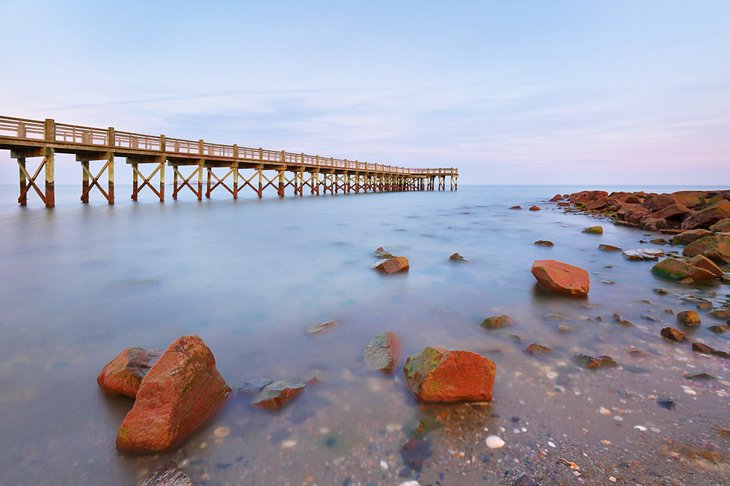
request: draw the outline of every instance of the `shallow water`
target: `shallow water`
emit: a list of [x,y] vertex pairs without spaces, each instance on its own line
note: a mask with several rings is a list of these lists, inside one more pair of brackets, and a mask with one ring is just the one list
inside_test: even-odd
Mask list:
[[[644,232],[604,223],[604,236],[581,234],[581,228],[597,223],[592,217],[564,213],[545,201],[554,194],[584,189],[572,187],[463,187],[457,192],[400,193],[229,200],[222,196],[200,203],[187,196],[160,205],[148,194],[135,204],[127,200],[129,188],[117,187],[118,204],[111,208],[97,200],[87,207],[77,202],[77,187],[57,187],[57,208],[47,211],[33,198],[25,210],[15,206],[16,187],[0,186],[0,333],[0,483],[5,484],[133,484],[173,457],[197,484],[397,484],[410,478],[425,484],[509,484],[524,473],[545,484],[583,480],[590,484],[635,484],[721,484],[730,480],[728,446],[730,370],[726,360],[691,353],[688,345],[668,343],[659,336],[659,328],[675,324],[674,312],[695,307],[685,296],[704,297],[720,307],[730,298],[727,284],[690,287],[654,279],[650,262],[628,262],[619,254],[597,251],[599,242],[630,248],[653,247]],[[213,420],[172,454],[148,457],[122,456],[114,448],[115,433],[132,402],[100,393],[94,379],[101,368],[125,346],[166,347],[176,336],[198,333],[215,353],[220,373],[234,389],[255,376],[300,381],[319,369],[322,379],[278,413],[263,412],[249,406],[250,396],[236,394]],[[498,364],[493,403],[489,405],[425,405],[416,403],[405,387],[400,369],[390,376],[364,371],[361,352],[372,336],[391,329],[401,337],[404,357],[430,345],[480,352]],[[534,260],[550,258],[588,269],[593,287],[587,300],[549,296],[537,289],[529,268]],[[420,420],[429,431],[422,436],[431,451],[420,472],[404,465],[400,452]],[[408,274],[383,276],[372,270],[378,246],[411,259]],[[689,333],[712,347],[728,350],[727,334],[713,334],[706,327],[723,323],[702,310],[703,326]],[[621,367],[591,371],[576,366],[574,354],[611,355]],[[505,313],[517,322],[512,328],[488,331],[479,326],[483,317]],[[339,325],[323,335],[308,336],[307,327],[331,319]],[[554,349],[542,358],[522,352],[531,341]],[[488,450],[484,439],[493,433],[505,439],[505,448]],[[719,379],[694,382],[683,375],[703,370]],[[513,204],[543,206],[540,212],[508,210]],[[447,257],[457,250],[470,262],[452,264]],[[612,322],[615,312],[635,325],[626,328]],[[553,249],[532,245],[537,238],[555,241]],[[668,397],[674,401],[671,410],[658,404]],[[667,296],[652,292],[658,286],[670,290]],[[580,469],[570,469],[560,458],[576,463]],[[649,188],[658,192],[679,188]]]

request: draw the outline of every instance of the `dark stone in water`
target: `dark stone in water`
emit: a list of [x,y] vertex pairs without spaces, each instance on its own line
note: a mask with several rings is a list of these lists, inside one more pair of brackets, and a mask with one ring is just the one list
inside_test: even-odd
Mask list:
[[659,295],[665,295],[669,294],[669,291],[665,289],[661,288],[656,288],[652,290]]
[[532,343],[526,347],[525,352],[532,354],[541,353],[547,353],[552,352],[552,349],[546,346],[536,343]]
[[675,408],[676,404],[674,400],[670,398],[660,398],[656,401],[659,406],[668,410],[672,410]]
[[252,394],[260,392],[264,387],[274,382],[273,380],[266,378],[258,378],[254,378],[245,382],[238,390],[238,393]]
[[500,315],[498,316],[491,316],[484,319],[481,325],[485,328],[492,329],[507,327],[513,325],[514,323],[513,319],[507,315]]
[[551,241],[547,240],[536,240],[534,243],[534,245],[538,246],[553,247],[554,245],[555,244]]
[[307,334],[311,335],[315,335],[323,333],[329,330],[338,324],[334,321],[326,321],[312,326],[307,329]]
[[467,260],[461,255],[457,252],[450,255],[449,259],[450,261],[459,262],[467,262]]
[[667,339],[678,342],[684,341],[686,339],[686,335],[682,332],[674,328],[670,327],[666,327],[660,330],[660,335]]
[[421,471],[423,466],[423,462],[432,455],[430,444],[428,440],[414,438],[409,440],[403,447],[401,450],[401,454],[404,464],[416,471]]
[[539,483],[535,482],[533,479],[526,475],[523,475],[513,483],[513,486],[540,486]]
[[612,357],[606,355],[597,357],[590,356],[583,354],[578,354],[575,358],[578,364],[589,369],[594,369],[610,367],[617,367],[618,365]]
[[707,328],[711,331],[715,333],[722,333],[727,331],[730,327],[729,325],[714,325]]
[[511,207],[508,209],[517,210],[521,210],[522,208],[521,206],[517,205]]
[[174,460],[170,460],[150,477],[139,483],[139,486],[192,486],[192,482],[189,476],[180,470]]
[[698,372],[700,373],[689,374],[685,376],[686,379],[695,380],[714,380],[718,379],[714,376],[710,374],[703,372]]
[[306,385],[301,383],[290,383],[283,381],[277,381],[266,386],[260,391],[251,403],[260,407],[272,410],[279,409],[287,402],[301,393],[304,389]]
[[616,252],[621,251],[623,250],[619,247],[615,246],[606,244],[599,244],[598,247],[599,250],[603,251],[612,252]]
[[730,359],[730,354],[726,353],[726,352],[715,349],[705,344],[696,342],[692,344],[692,351],[704,354],[712,355],[727,359]]
[[396,366],[400,357],[400,349],[399,340],[397,336],[394,332],[388,331],[385,333],[375,336],[366,347],[363,354],[363,358],[365,363],[368,368],[385,372],[392,372]]

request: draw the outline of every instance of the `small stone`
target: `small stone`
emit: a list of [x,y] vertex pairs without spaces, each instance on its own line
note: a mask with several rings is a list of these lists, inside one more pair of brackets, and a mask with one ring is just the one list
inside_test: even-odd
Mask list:
[[669,291],[666,289],[660,288],[656,288],[652,290],[659,295],[665,295],[669,294]]
[[583,354],[577,354],[576,357],[576,361],[583,366],[589,369],[594,369],[612,367],[617,367],[618,365],[612,357],[606,355],[597,357],[593,357]]
[[536,343],[532,343],[526,347],[525,352],[532,354],[541,353],[547,353],[552,352],[552,349],[546,346]]
[[379,263],[375,267],[375,269],[383,273],[390,274],[408,271],[409,269],[409,260],[405,257],[400,256],[387,259]]
[[283,440],[281,444],[281,448],[286,449],[294,448],[297,444],[297,440],[288,439],[290,440]]
[[384,333],[374,337],[366,347],[363,353],[363,358],[365,363],[368,368],[385,372],[392,372],[395,368],[400,358],[400,349],[399,340],[396,334],[390,330]]
[[695,342],[692,345],[692,351],[704,354],[712,355],[727,359],[730,359],[730,354],[713,348],[703,343]]
[[701,319],[699,315],[696,311],[692,310],[684,311],[678,313],[676,317],[678,322],[683,324],[688,327],[698,327],[701,323]]
[[179,469],[177,464],[174,460],[170,460],[160,468],[150,477],[139,483],[139,486],[192,486],[193,484],[189,476]]
[[664,251],[656,249],[630,249],[623,252],[625,258],[631,261],[656,261],[660,257],[664,256]]
[[425,439],[413,438],[406,443],[401,450],[401,455],[405,465],[416,471],[421,471],[425,460],[429,458],[432,454],[429,442]]
[[726,308],[728,309],[719,309],[714,311],[710,313],[713,317],[715,317],[719,319],[729,319],[730,317],[730,308]]
[[718,379],[714,376],[705,372],[699,372],[697,373],[684,375],[686,379],[695,380],[714,380]]
[[529,208],[530,211],[539,211],[542,209],[538,206],[534,205]]
[[729,325],[714,325],[707,328],[711,331],[715,333],[723,333],[727,331],[730,327]]
[[676,404],[674,400],[670,398],[659,398],[656,402],[658,406],[659,406],[668,410],[672,410],[675,408]]
[[600,235],[604,234],[603,233],[603,227],[601,226],[590,226],[592,227],[583,228],[582,233]]
[[458,253],[453,253],[449,258],[450,261],[459,262],[467,262],[467,260],[461,255],[457,252]]
[[223,438],[227,437],[230,433],[230,427],[224,426],[219,426],[221,427],[217,427],[214,431],[214,436],[217,438]]
[[682,332],[674,328],[670,327],[666,327],[660,330],[660,335],[669,340],[677,342],[681,342],[686,339],[686,335]]
[[700,310],[708,310],[713,308],[713,304],[710,302],[701,302],[696,305],[696,308]]
[[658,245],[666,245],[668,241],[662,238],[656,238],[658,239],[654,239],[650,240],[650,243]]
[[325,332],[331,329],[338,324],[334,321],[326,321],[312,326],[307,329],[307,334],[312,335],[317,335]]
[[375,250],[374,255],[377,257],[381,259],[386,259],[393,258],[396,257],[389,252],[387,251],[382,247],[380,247]]
[[513,319],[507,315],[500,315],[498,316],[493,316],[485,318],[482,323],[481,326],[488,329],[504,328],[513,325],[514,323]]
[[291,383],[283,381],[276,381],[264,387],[257,395],[251,403],[260,407],[272,410],[278,409],[285,405],[289,400],[299,395],[304,389],[306,385],[302,383]]
[[553,247],[554,245],[555,244],[551,241],[547,240],[536,240],[534,243],[534,245],[539,246],[549,247]]
[[504,447],[505,443],[499,436],[493,435],[491,435],[486,438],[486,444],[488,448],[493,449],[498,449]]
[[508,209],[515,210],[521,210],[522,208],[521,206],[517,205],[511,207]]
[[606,244],[599,244],[598,247],[599,250],[609,252],[618,252],[623,250],[619,247],[615,246]]

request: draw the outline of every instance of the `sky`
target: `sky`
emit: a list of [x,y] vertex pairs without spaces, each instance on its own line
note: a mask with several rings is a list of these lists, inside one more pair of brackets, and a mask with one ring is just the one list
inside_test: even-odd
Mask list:
[[[730,185],[730,2],[725,0],[425,1],[259,1],[239,2],[133,1],[115,2],[0,0],[0,114],[153,134],[415,167],[459,167],[461,184],[627,184]],[[79,183],[82,167],[69,156],[56,160],[56,183]],[[0,151],[0,184],[17,183],[19,170],[7,151]],[[117,167],[117,184],[131,181],[131,169]]]

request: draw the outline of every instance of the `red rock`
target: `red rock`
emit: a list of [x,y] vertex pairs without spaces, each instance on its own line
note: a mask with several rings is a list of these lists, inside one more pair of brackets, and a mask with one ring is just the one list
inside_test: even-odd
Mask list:
[[530,211],[538,211],[542,209],[538,206],[534,205],[529,208]]
[[597,201],[592,201],[587,203],[586,202],[585,209],[589,210],[596,211],[604,209],[608,207],[608,203],[607,200],[595,200]]
[[644,229],[651,231],[659,231],[662,229],[666,228],[668,224],[666,219],[661,218],[647,217],[640,220],[640,226]]
[[689,208],[695,208],[705,203],[705,200],[707,193],[706,191],[679,191],[672,194],[672,195],[677,202]]
[[661,329],[660,334],[665,338],[672,341],[680,342],[686,340],[686,335],[682,332],[674,328],[670,327],[666,327]]
[[707,270],[696,266],[682,260],[675,258],[668,258],[652,266],[652,272],[665,279],[682,281],[683,280],[689,278],[691,282],[696,282],[714,278],[715,276]]
[[697,255],[702,255],[716,262],[725,263],[730,263],[730,235],[716,234],[712,236],[708,236],[698,239],[686,246],[683,250],[683,255],[689,257],[693,257]]
[[561,262],[550,260],[538,260],[533,263],[531,271],[537,280],[538,284],[542,289],[550,292],[579,297],[588,295],[590,285],[590,280],[588,272],[581,268]]
[[654,218],[680,220],[691,213],[692,211],[684,205],[678,204],[672,204],[656,212],[652,213],[651,217]]
[[709,272],[718,277],[724,276],[723,270],[716,264],[711,260],[703,255],[697,255],[689,259],[689,263],[694,266],[705,270]]
[[625,203],[634,204],[642,204],[643,201],[644,200],[635,195],[632,194],[628,196],[623,200]]
[[384,273],[389,274],[401,272],[409,270],[409,262],[406,257],[398,256],[383,261],[376,265],[376,269]]
[[568,207],[570,206],[570,202],[565,201],[561,201],[557,203],[558,208],[559,207]]
[[726,232],[730,232],[730,218],[726,218],[726,219],[721,220],[718,222],[709,227],[709,230],[719,233]]
[[230,394],[231,389],[226,385],[216,368],[214,355],[198,336],[184,336],[176,340],[166,349],[141,382],[134,405],[124,420],[117,435],[116,446],[120,451],[139,453],[154,453],[167,450],[181,441],[207,420],[212,417]]
[[678,313],[676,317],[678,322],[683,324],[688,327],[698,327],[701,323],[701,319],[699,315],[696,311],[692,310],[684,311]]
[[138,347],[132,347],[124,350],[103,368],[97,378],[97,383],[106,393],[126,396],[131,398],[135,398],[141,382],[144,377],[160,355],[160,350],[148,350]]
[[511,207],[508,209],[515,210],[521,210],[522,208],[521,206],[517,205]]
[[724,199],[686,218],[682,223],[682,228],[687,229],[706,228],[722,220],[730,217],[730,201]]
[[689,244],[698,239],[708,236],[712,235],[711,231],[703,229],[696,229],[694,230],[687,230],[680,233],[674,236],[670,242],[674,245],[685,245]]
[[677,202],[674,196],[670,194],[657,194],[644,201],[644,206],[651,211],[655,212],[677,203]]
[[488,359],[476,353],[465,351],[450,351],[442,348],[426,347],[423,351],[408,358],[404,367],[404,374],[409,387],[419,400],[430,402],[460,402],[464,401],[477,402],[490,401],[496,372],[496,365]]
[[556,202],[564,198],[562,196],[561,194],[557,194],[551,198],[550,201],[552,202]]

